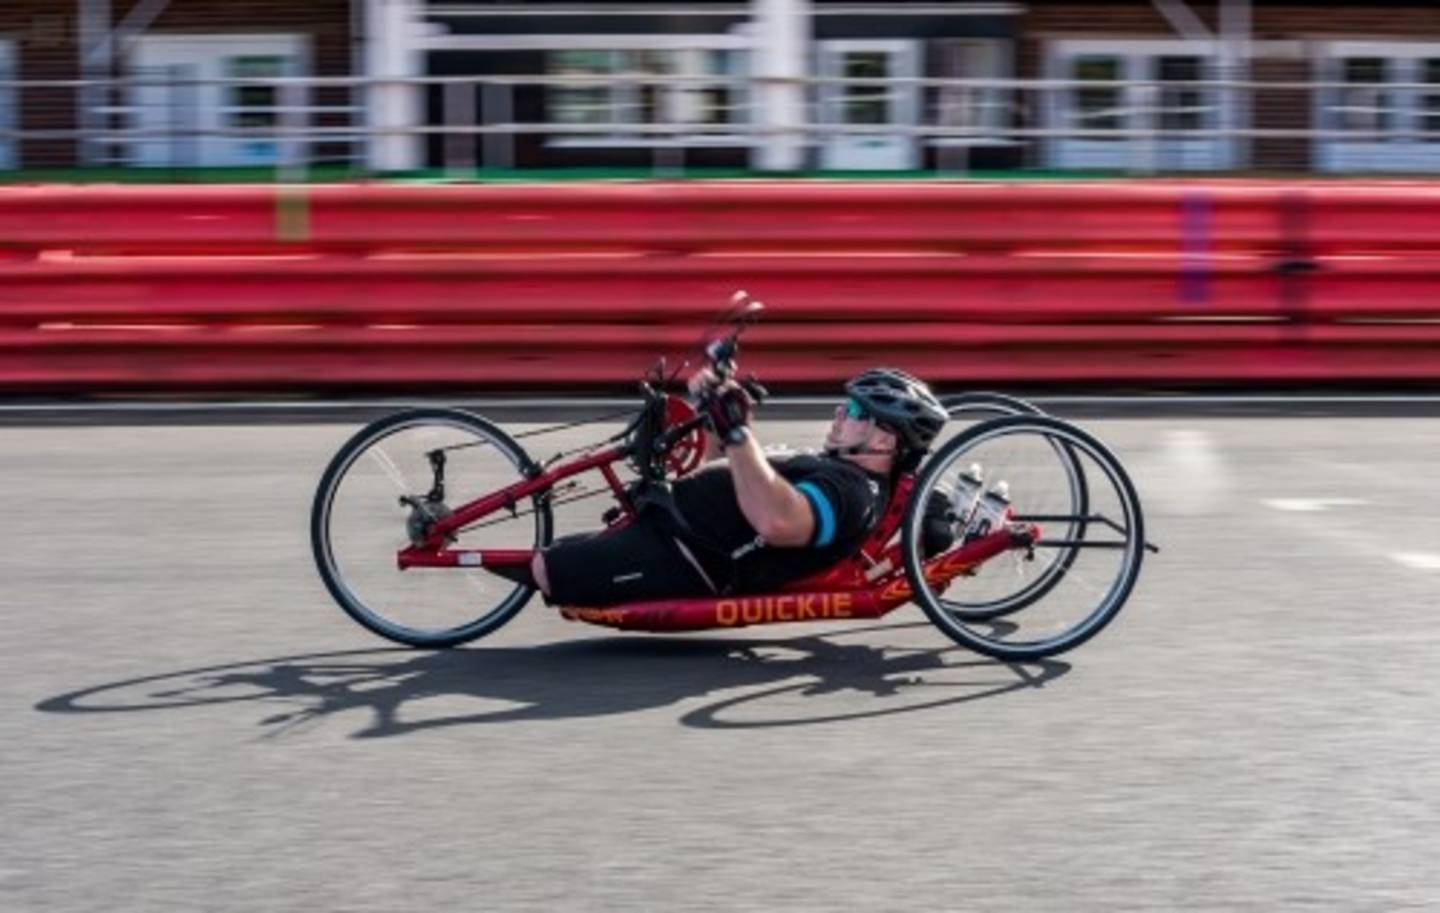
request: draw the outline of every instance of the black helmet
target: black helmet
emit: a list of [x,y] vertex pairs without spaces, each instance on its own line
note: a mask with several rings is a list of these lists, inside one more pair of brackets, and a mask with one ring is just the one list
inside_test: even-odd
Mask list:
[[857,401],[880,423],[894,430],[902,446],[913,451],[925,451],[936,438],[948,417],[946,410],[924,382],[901,370],[890,368],[877,368],[866,371],[846,382],[845,391]]

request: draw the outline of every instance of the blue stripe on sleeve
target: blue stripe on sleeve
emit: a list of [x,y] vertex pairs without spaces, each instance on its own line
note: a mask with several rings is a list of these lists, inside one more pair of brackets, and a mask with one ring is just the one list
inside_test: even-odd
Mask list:
[[816,547],[824,547],[833,543],[836,531],[836,521],[834,509],[824,494],[813,482],[805,481],[794,486],[811,502],[815,514],[816,532],[812,544]]

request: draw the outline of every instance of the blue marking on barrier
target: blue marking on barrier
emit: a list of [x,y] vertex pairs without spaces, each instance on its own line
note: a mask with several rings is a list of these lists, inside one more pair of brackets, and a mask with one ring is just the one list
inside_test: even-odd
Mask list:
[[1182,260],[1179,293],[1180,301],[1187,304],[1208,304],[1212,297],[1211,250],[1213,223],[1213,210],[1209,194],[1203,191],[1186,191],[1181,198],[1181,242]]

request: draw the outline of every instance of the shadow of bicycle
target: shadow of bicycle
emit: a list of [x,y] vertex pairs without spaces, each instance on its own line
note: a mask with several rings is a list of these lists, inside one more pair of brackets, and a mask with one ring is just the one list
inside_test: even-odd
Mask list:
[[43,700],[35,708],[46,713],[125,713],[234,704],[260,704],[268,710],[258,724],[271,736],[355,710],[367,713],[367,722],[351,737],[380,738],[455,726],[616,715],[665,707],[715,694],[723,697],[679,716],[680,724],[700,728],[734,728],[814,724],[936,709],[1043,686],[1069,671],[1069,665],[1052,659],[1015,665],[986,660],[955,647],[923,649],[844,643],[846,636],[913,626],[889,625],[792,638],[690,639],[615,636],[534,646],[427,652],[391,649],[297,655],[183,670],[84,688]]

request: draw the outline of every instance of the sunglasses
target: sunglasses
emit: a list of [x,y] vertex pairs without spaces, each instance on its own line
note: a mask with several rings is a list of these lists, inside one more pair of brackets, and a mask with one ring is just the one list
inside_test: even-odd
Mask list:
[[853,398],[848,398],[844,404],[845,415],[850,419],[859,420],[869,417],[869,413],[860,402]]

